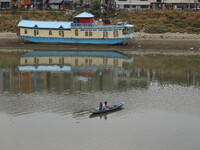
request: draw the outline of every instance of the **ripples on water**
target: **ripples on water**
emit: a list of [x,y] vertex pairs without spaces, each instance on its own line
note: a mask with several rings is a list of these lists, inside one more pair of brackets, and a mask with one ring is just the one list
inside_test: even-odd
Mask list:
[[[76,92],[74,95],[67,92],[62,93],[45,91],[26,94],[22,93],[12,94],[8,92],[4,92],[0,94],[0,107],[1,113],[0,118],[3,122],[2,127],[0,131],[5,138],[8,132],[11,138],[6,138],[9,144],[1,143],[1,148],[11,149],[15,148],[20,149],[34,149],[35,146],[38,150],[49,149],[70,149],[74,150],[85,149],[85,150],[96,149],[100,150],[107,149],[123,149],[128,150],[134,148],[139,149],[158,150],[162,149],[179,150],[187,150],[187,144],[194,150],[198,150],[200,145],[196,139],[200,138],[200,134],[198,125],[200,125],[200,104],[199,100],[200,94],[200,89],[192,86],[188,87],[167,84],[161,85],[157,82],[152,82],[147,89],[129,89],[121,92],[117,91],[109,92],[95,91],[88,93]],[[99,102],[107,100],[110,105],[116,103],[123,101],[125,102],[124,109],[108,114],[98,115],[94,117],[90,117],[89,110],[98,107]],[[7,121],[3,114],[9,115],[10,121]],[[1,130],[11,130],[5,133]],[[23,148],[19,145],[24,144]]]
[[[77,74],[77,69],[72,73],[24,73],[20,73],[15,68],[12,74],[12,69],[3,69],[4,73],[0,74],[0,83],[0,148],[6,150],[56,150],[54,149],[64,150],[68,149],[73,150],[103,150],[107,149],[112,150],[186,150],[199,150],[200,146],[199,142],[200,136],[200,103],[199,72],[188,72],[186,76],[184,71],[179,71],[176,75],[176,70],[172,74],[162,71],[158,73],[152,69],[132,68],[131,70],[123,72],[106,70],[95,73],[90,77],[83,77]],[[89,111],[98,107],[99,103],[104,101],[108,101],[108,105],[125,102],[123,109],[112,113],[92,116]],[[83,76],[85,72],[81,72]]]
[[122,102],[122,101],[126,103],[124,107],[123,114],[128,113],[141,112],[155,110],[183,113],[194,115],[199,117],[200,113],[199,112],[200,104],[199,100],[200,94],[199,88],[192,87],[185,87],[178,85],[160,85],[156,82],[151,83],[148,89],[130,89],[125,91],[101,92],[95,91],[88,93],[77,92],[73,94],[69,94],[68,92],[61,93],[44,91],[26,94],[22,93],[13,94],[6,92],[0,93],[0,108],[1,112],[14,116],[38,112],[40,113],[42,112],[53,113],[61,115],[73,114],[73,118],[78,118],[82,117],[87,116],[90,110],[97,107],[100,102],[108,101],[109,105]]

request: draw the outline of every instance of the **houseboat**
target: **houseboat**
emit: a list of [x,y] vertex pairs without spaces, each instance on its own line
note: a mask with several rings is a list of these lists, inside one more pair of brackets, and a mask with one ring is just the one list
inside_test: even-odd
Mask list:
[[133,29],[134,25],[126,24],[124,24],[120,22],[116,25],[104,24],[103,22],[99,22],[99,23],[94,21],[94,15],[84,12],[74,17],[73,22],[55,21],[41,21],[25,20],[21,20],[18,25],[20,29],[20,31],[17,35],[22,38],[29,41],[33,42],[42,43],[78,43],[99,44],[116,44],[130,39],[133,38]]

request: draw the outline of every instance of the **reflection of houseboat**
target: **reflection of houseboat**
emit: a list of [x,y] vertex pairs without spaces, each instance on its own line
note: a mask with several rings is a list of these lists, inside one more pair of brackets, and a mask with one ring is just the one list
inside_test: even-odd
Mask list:
[[24,39],[32,42],[57,43],[81,43],[102,44],[114,44],[122,42],[127,40],[133,37],[133,25],[129,25],[129,24],[122,25],[122,23],[118,23],[118,25],[99,25],[96,23],[94,23],[94,17],[93,15],[89,13],[84,12],[74,17],[73,22],[50,21],[41,21],[25,20],[21,20],[18,25],[20,28],[20,33],[18,33],[18,36]]
[[20,58],[20,68],[19,66],[20,71],[70,71],[72,66],[74,70],[74,71],[79,70],[81,73],[90,71],[91,70],[97,70],[97,68],[101,68],[108,69],[106,68],[115,69],[123,69],[128,67],[126,66],[132,65],[133,61],[133,59],[124,55],[118,53],[112,52],[66,52],[44,51],[37,51],[39,52],[34,51],[23,55]]

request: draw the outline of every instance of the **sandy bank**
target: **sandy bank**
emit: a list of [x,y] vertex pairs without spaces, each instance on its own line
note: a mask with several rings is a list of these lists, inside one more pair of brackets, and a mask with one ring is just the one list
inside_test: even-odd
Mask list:
[[144,39],[149,40],[200,40],[200,34],[195,34],[179,33],[166,33],[156,34],[152,34],[141,32],[135,32],[134,35],[135,39],[138,40],[146,40]]
[[1,31],[0,36],[0,40],[5,39],[14,39],[18,38],[16,34],[17,33],[8,32],[4,32],[2,33]]

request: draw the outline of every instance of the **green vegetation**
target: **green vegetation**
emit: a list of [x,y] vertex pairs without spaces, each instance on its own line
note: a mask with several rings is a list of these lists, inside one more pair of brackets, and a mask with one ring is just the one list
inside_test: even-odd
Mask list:
[[3,66],[3,67],[14,66],[18,65],[19,61],[19,56],[22,54],[18,53],[0,53],[0,67]]
[[169,55],[171,56],[159,55],[137,55],[135,56],[134,57],[134,66],[140,68],[150,68],[158,71],[161,70],[169,71],[178,70],[194,70],[199,71],[200,69],[200,56],[175,56]]
[[100,1],[96,0],[94,1],[92,1],[91,8],[91,10],[90,10],[93,15],[97,17],[100,17],[101,12],[100,8],[101,6]]
[[[170,11],[154,11],[152,12],[148,11],[144,12],[136,11],[118,11],[110,9],[105,9],[103,16],[107,17],[109,19],[113,20],[113,23],[122,22],[126,21],[130,24],[135,24],[134,31],[143,31],[149,33],[157,33],[172,32],[189,33],[200,34],[200,12],[192,12]],[[11,31],[15,32],[18,30],[17,25],[20,19],[20,15],[23,19],[34,20],[43,20],[72,21],[73,17],[82,11],[77,11],[72,15],[67,15],[63,12],[49,11],[46,12],[42,11],[26,11],[28,12],[22,11],[14,10],[6,13],[1,12],[2,14],[0,17],[0,31]],[[97,1],[93,1],[91,11],[97,18],[100,17],[100,3]]]
[[165,27],[161,25],[158,25],[152,24],[147,26],[146,26],[144,31],[148,33],[164,33],[165,31]]

